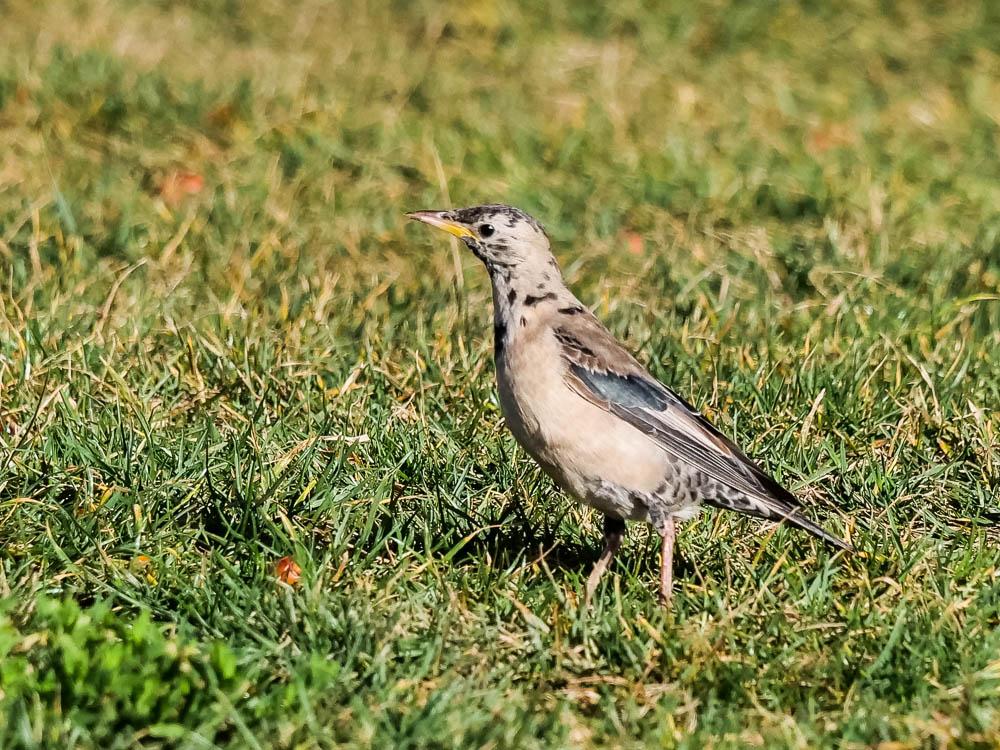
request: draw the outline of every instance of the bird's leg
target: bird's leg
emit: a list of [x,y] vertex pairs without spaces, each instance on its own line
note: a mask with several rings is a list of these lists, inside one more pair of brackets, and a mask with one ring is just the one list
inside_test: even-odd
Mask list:
[[588,579],[586,589],[586,603],[589,603],[602,575],[609,565],[622,543],[625,533],[625,521],[605,514],[603,526],[605,546]]
[[665,606],[669,604],[672,594],[672,562],[675,537],[675,522],[673,517],[666,519],[661,530],[662,542],[660,585],[659,600],[661,604]]

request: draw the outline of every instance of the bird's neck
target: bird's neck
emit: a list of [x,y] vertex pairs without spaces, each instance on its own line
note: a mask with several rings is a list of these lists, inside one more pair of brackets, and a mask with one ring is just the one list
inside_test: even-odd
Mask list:
[[557,268],[553,265],[550,270],[540,273],[519,273],[517,268],[492,269],[491,274],[494,317],[495,353],[499,357],[519,335],[523,335],[552,305],[569,304],[575,303],[576,299],[565,285]]

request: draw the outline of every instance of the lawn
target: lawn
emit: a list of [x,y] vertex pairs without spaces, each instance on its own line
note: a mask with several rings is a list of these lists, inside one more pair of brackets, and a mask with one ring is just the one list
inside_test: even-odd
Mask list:
[[[622,3],[336,0],[6,0],[0,17],[0,748],[167,748],[998,747],[1000,727],[1000,4],[989,2]],[[801,498],[810,516],[853,541],[857,555],[835,555],[805,533],[710,511],[681,528],[673,610],[656,605],[657,538],[636,525],[590,610],[582,606],[583,582],[600,549],[600,517],[567,501],[506,433],[494,389],[489,281],[476,260],[403,216],[404,211],[491,202],[519,205],[546,225],[571,286],[656,375],[692,401]]]

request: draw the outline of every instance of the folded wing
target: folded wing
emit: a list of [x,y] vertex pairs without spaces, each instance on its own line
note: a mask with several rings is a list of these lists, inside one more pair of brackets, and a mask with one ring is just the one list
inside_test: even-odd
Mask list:
[[588,314],[562,318],[553,329],[567,367],[565,377],[568,385],[580,395],[648,435],[669,455],[694,467],[707,476],[743,495],[737,499],[705,498],[708,503],[762,518],[787,521],[814,534],[840,549],[850,549],[849,545],[832,536],[797,512],[798,500],[745,455],[704,417],[678,395],[654,379],[614,338],[594,317]]

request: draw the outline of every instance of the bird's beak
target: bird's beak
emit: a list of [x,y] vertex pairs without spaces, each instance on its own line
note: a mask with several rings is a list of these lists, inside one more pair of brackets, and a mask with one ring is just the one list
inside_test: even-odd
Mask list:
[[452,219],[447,211],[418,211],[405,214],[407,217],[413,220],[419,221],[442,230],[458,238],[475,237],[474,233],[468,228]]

